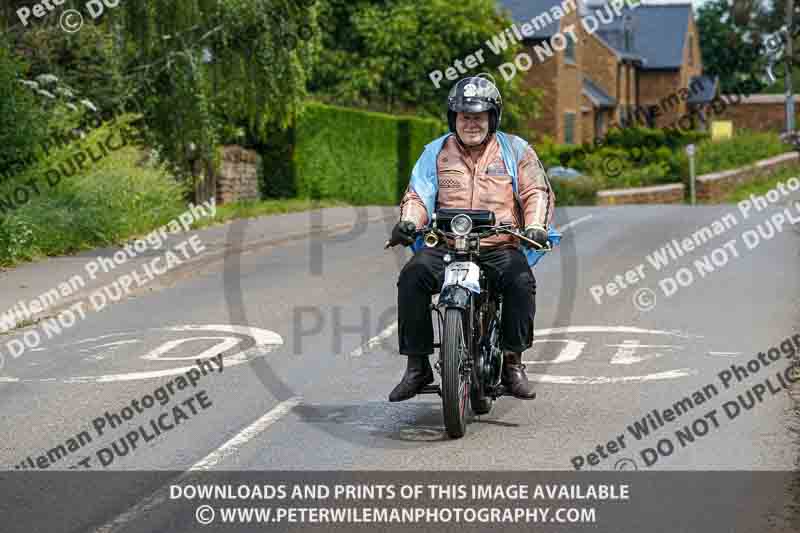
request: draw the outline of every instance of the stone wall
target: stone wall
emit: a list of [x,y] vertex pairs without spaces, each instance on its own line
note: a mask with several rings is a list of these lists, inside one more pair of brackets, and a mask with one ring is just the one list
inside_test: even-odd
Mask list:
[[652,204],[669,204],[682,203],[684,200],[684,194],[685,187],[683,183],[671,184],[637,188],[602,190],[597,192],[596,196],[598,205]]
[[752,181],[756,178],[764,177],[784,168],[797,165],[800,160],[800,155],[795,151],[759,161],[752,165],[731,170],[701,175],[696,178],[696,196],[699,201],[714,201],[723,199],[733,188]]
[[216,180],[216,202],[221,204],[243,200],[259,200],[258,167],[258,156],[255,151],[246,149],[236,145],[227,145],[222,148],[222,159]]
[[[781,169],[794,166],[800,165],[800,155],[796,152],[791,152],[756,162],[755,164],[740,168],[697,176],[696,181],[696,197],[698,201],[717,201],[721,200],[736,187],[770,175]],[[654,204],[683,203],[686,186],[682,183],[665,185],[635,188],[602,190],[596,193],[597,205]]]
[[[725,100],[733,102],[718,114],[714,114],[713,120],[727,120],[732,121],[734,130],[745,129],[762,132],[767,131],[780,132],[784,130],[785,120],[784,104],[786,96],[778,94],[759,94],[741,98],[734,95],[724,95]],[[795,96],[796,123],[800,123],[800,96]],[[739,104],[735,102],[740,99]]]

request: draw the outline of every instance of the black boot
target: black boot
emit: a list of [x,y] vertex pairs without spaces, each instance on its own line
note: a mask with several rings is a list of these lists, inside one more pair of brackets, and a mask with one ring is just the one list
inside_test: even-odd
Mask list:
[[525,365],[521,363],[521,353],[506,351],[504,354],[504,360],[502,376],[502,383],[511,394],[513,396],[520,399],[534,399],[536,395],[525,373]]
[[428,355],[420,356],[411,355],[407,357],[407,368],[401,381],[391,392],[389,396],[389,402],[396,402],[403,401],[413,397],[425,386],[433,383],[434,379],[433,371],[430,364]]

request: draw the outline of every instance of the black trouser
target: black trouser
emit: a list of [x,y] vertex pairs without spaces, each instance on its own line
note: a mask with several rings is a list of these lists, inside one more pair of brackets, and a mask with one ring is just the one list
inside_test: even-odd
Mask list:
[[[401,271],[398,283],[398,318],[399,352],[405,355],[428,355],[433,353],[433,323],[430,309],[431,295],[440,292],[443,282],[445,265],[442,257],[448,252],[444,247],[430,248],[426,247],[417,252]],[[531,346],[535,311],[535,279],[524,255],[519,249],[506,248],[496,250],[482,251],[479,260],[485,271],[487,278],[492,281],[503,296],[502,337],[502,349],[521,353]]]

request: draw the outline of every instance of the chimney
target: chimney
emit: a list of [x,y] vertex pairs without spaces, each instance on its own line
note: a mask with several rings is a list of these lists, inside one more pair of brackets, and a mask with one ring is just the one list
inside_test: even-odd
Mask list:
[[623,29],[623,47],[626,52],[631,52],[634,47],[633,36],[634,38],[634,22],[633,15],[628,13],[624,15],[622,23]]

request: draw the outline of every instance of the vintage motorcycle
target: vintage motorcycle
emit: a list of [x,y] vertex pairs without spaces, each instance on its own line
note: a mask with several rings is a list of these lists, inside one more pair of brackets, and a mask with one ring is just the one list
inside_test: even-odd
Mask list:
[[460,438],[465,434],[467,421],[467,403],[475,415],[489,414],[494,401],[505,393],[501,380],[503,364],[503,351],[501,345],[502,296],[488,280],[479,261],[481,239],[502,233],[514,235],[542,252],[552,251],[551,242],[544,249],[537,243],[528,239],[509,224],[495,226],[495,216],[492,211],[465,209],[439,209],[433,216],[430,226],[417,230],[415,237],[424,236],[424,242],[427,247],[447,246],[447,252],[443,259],[446,264],[443,283],[437,303],[430,306],[438,318],[439,343],[433,345],[439,349],[439,357],[434,367],[441,377],[441,385],[428,385],[420,393],[438,394],[442,397],[445,428],[450,438]]

